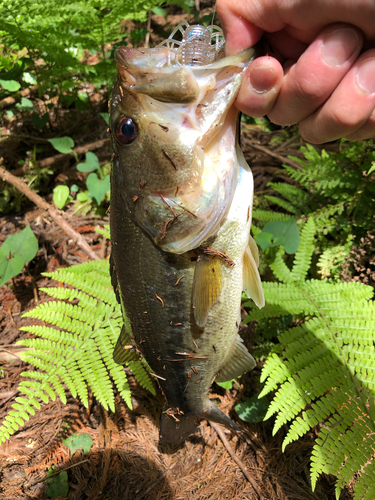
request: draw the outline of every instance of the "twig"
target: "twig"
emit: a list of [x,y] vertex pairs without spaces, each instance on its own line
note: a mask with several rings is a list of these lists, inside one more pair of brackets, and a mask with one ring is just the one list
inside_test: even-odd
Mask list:
[[4,399],[0,401],[0,407],[7,403],[10,399],[11,399],[19,392],[18,389],[13,391],[12,392],[9,396]]
[[[10,183],[37,205],[40,208],[47,211],[51,217],[61,228],[66,234],[71,237],[83,251],[93,260],[99,260],[99,258],[81,235],[75,230],[68,223],[58,212],[58,211],[32,190],[23,180],[19,179],[4,169],[0,166],[0,177],[4,181]],[[2,159],[0,159],[0,165],[3,163]]]
[[[13,359],[13,357],[15,357],[19,359],[22,359],[18,354],[14,353],[13,352],[3,348],[4,347],[0,347],[0,355],[0,359],[3,360]],[[8,357],[6,354],[1,354],[3,351],[9,355]],[[27,350],[27,348],[24,349]]]
[[239,467],[245,476],[247,480],[251,483],[259,499],[263,500],[263,496],[261,494],[258,486],[254,480],[251,476],[247,468],[243,463],[236,455],[232,449],[222,429],[219,424],[215,423],[216,422],[209,421],[210,426],[213,428],[220,438],[223,444],[227,450],[233,460]]
[[40,483],[38,482],[44,481],[52,477],[60,474],[60,473],[69,469],[90,461],[89,459],[86,459],[79,462],[73,464],[69,466],[59,470],[52,474],[48,475],[45,476],[45,477],[37,479],[37,480],[27,485],[28,489],[29,488],[34,485]]
[[296,168],[300,170],[302,169],[301,165],[299,164],[295,161],[283,156],[276,153],[271,150],[270,149],[260,145],[256,144],[251,141],[247,141],[248,144],[255,149],[259,150],[277,159],[278,160],[282,163],[284,163],[288,164],[294,168]]
[[[110,142],[110,138],[99,140],[73,149],[74,153],[78,155],[94,150],[98,149],[104,146]],[[64,154],[60,154],[38,161],[39,168],[44,168],[52,165],[60,161],[65,158],[68,158],[75,155],[72,153],[68,153]],[[12,171],[13,176],[21,176],[25,174],[26,170],[25,166],[19,168]],[[43,140],[44,143],[48,141]],[[20,135],[16,137],[21,137]]]
[[150,9],[148,12],[147,28],[146,26],[147,31],[147,35],[146,33],[144,48],[149,48],[150,37],[151,25],[151,18],[152,12]]

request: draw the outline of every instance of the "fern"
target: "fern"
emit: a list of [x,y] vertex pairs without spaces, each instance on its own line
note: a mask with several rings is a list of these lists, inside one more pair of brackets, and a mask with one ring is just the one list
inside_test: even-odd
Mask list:
[[280,249],[271,267],[280,283],[264,282],[266,305],[262,310],[252,310],[248,318],[253,320],[290,315],[297,316],[301,324],[283,331],[279,336],[280,343],[274,347],[263,368],[262,376],[265,386],[259,397],[276,390],[266,416],[276,415],[274,433],[285,423],[291,424],[283,443],[283,449],[316,426],[320,427],[319,436],[314,446],[311,461],[311,479],[313,489],[321,472],[338,475],[335,497],[339,498],[341,489],[356,476],[354,500],[373,500],[375,496],[374,470],[375,426],[375,349],[374,345],[375,307],[372,288],[355,282],[341,283],[306,279],[314,249],[314,237],[315,223],[310,217],[302,231],[301,245],[296,254],[292,270],[285,263]]
[[[105,409],[114,411],[114,393],[112,381],[129,407],[132,407],[129,387],[124,369],[113,361],[113,351],[123,324],[121,309],[117,302],[110,282],[108,261],[100,260],[77,265],[45,274],[51,278],[75,288],[55,287],[42,289],[47,294],[59,300],[46,302],[24,315],[47,322],[50,326],[31,325],[20,329],[30,332],[35,338],[20,340],[19,344],[27,346],[29,349],[19,355],[22,359],[35,367],[37,371],[27,371],[20,374],[25,378],[17,388],[23,396],[17,398],[8,414],[0,427],[0,443],[4,441],[29,419],[29,415],[34,415],[36,410],[41,410],[41,401],[46,404],[58,396],[65,405],[68,391],[88,408],[88,388]],[[126,364],[141,385],[155,394],[154,389],[145,367],[136,354],[128,350]],[[105,231],[101,233],[107,235]]]

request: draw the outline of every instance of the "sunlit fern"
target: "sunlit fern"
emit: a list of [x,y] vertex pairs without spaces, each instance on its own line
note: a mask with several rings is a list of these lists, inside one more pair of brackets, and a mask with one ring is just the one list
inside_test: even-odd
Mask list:
[[338,283],[316,280],[306,280],[314,248],[313,242],[315,225],[311,217],[303,228],[301,242],[291,270],[285,264],[281,249],[271,267],[279,282],[263,282],[266,304],[262,310],[252,309],[250,315],[251,319],[278,317],[293,314],[300,324],[283,332],[279,337],[280,342],[269,355],[262,372],[262,380],[266,383],[260,397],[276,390],[266,417],[276,414],[274,433],[284,424],[289,423],[290,427],[283,443],[284,448],[316,426],[319,432],[311,457],[311,479],[313,489],[321,472],[337,475],[336,495],[338,499],[341,489],[356,476],[354,500],[373,500],[375,496],[375,403],[374,399],[375,393],[375,308],[372,288],[358,283]]
[[[124,369],[113,361],[113,351],[123,323],[121,311],[112,288],[109,275],[109,263],[105,260],[100,260],[60,269],[46,275],[53,279],[70,286],[70,288],[61,286],[41,289],[58,300],[45,302],[24,315],[44,321],[50,326],[31,325],[20,329],[30,332],[36,337],[17,342],[29,348],[19,355],[22,359],[35,367],[36,371],[27,371],[20,374],[25,378],[17,388],[23,396],[19,396],[0,427],[0,443],[4,441],[29,419],[29,415],[34,415],[36,410],[41,410],[43,404],[59,397],[65,405],[67,398],[67,391],[80,399],[87,408],[89,389],[105,409],[115,410],[115,402],[114,384],[127,404],[131,409],[131,394]],[[138,355],[129,349],[126,364],[140,384],[154,394],[154,389],[145,367],[139,360]]]

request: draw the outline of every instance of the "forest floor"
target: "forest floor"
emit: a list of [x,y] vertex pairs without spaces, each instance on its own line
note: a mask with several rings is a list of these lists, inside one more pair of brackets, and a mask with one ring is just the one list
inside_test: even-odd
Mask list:
[[[204,500],[267,499],[278,500],[335,500],[335,477],[323,475],[312,493],[309,475],[309,459],[316,435],[313,431],[287,447],[283,454],[280,448],[288,428],[284,425],[276,435],[272,435],[273,419],[257,424],[242,423],[232,408],[241,400],[254,394],[262,365],[258,363],[254,371],[244,376],[232,390],[225,390],[214,384],[210,398],[220,401],[219,408],[234,419],[243,432],[237,435],[225,434],[236,455],[248,469],[252,482],[248,481],[241,470],[231,457],[215,430],[203,420],[197,433],[179,448],[159,448],[158,443],[159,421],[164,402],[160,390],[155,398],[139,386],[130,374],[133,411],[116,395],[116,412],[107,412],[92,398],[87,409],[72,396],[64,406],[59,399],[44,406],[0,448],[0,500],[47,499],[45,489],[48,469],[54,466],[57,471],[67,470],[69,493],[58,499],[81,500],[107,499],[116,500]],[[50,298],[40,289],[53,283],[41,273],[89,260],[87,256],[55,222],[46,211],[26,202],[18,213],[0,216],[0,246],[8,235],[20,231],[29,223],[39,242],[38,254],[13,281],[0,287],[0,422],[5,417],[18,393],[17,387],[27,366],[18,358],[16,341],[31,335],[18,329],[33,322],[21,315]],[[301,155],[296,148],[302,144],[296,130],[286,141],[284,131],[265,132],[259,126],[243,125],[242,130],[242,148],[255,178],[255,193],[264,192],[269,181],[285,180],[281,170],[289,155]],[[83,112],[65,110],[58,116],[60,129],[55,128],[54,136],[71,135],[77,147],[97,143],[96,153],[102,162],[111,160],[111,152],[105,124],[97,112],[106,112],[106,99],[104,93],[92,92],[91,97],[91,110]],[[35,146],[43,144],[42,160],[56,154],[35,131],[29,121],[25,120],[18,126],[15,122],[2,128],[3,135],[12,134],[0,144],[0,153],[10,171],[16,172],[19,159]],[[109,258],[110,243],[95,231],[108,222],[108,216],[78,215],[69,209],[63,212],[66,221],[82,235],[100,258]],[[49,167],[53,172],[48,178],[50,194],[55,185],[67,180],[82,184],[86,175],[76,171],[74,158],[69,155],[52,161]],[[74,432],[90,434],[94,444],[86,456],[81,449],[72,455],[61,441]],[[251,325],[241,328],[241,334],[251,350],[254,329]],[[353,499],[351,487],[346,487],[339,500]],[[44,196],[51,203],[52,194]]]

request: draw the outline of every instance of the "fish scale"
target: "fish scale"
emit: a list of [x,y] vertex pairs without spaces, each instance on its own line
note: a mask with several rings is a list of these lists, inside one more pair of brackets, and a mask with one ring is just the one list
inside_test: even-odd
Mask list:
[[[115,155],[111,175],[111,270],[112,282],[131,326],[132,342],[147,362],[166,399],[166,405],[161,419],[160,442],[180,443],[195,431],[200,419],[205,418],[237,430],[236,424],[210,401],[208,394],[213,380],[229,380],[253,368],[256,364],[238,335],[242,289],[261,307],[264,302],[257,265],[256,244],[249,244],[253,185],[252,174],[238,146],[237,112],[232,106],[251,52],[227,58],[199,68],[171,65],[170,48],[140,50],[120,48],[117,54],[119,76],[110,105],[112,140]],[[124,329],[117,344],[114,355],[115,362],[124,363],[129,341]],[[181,81],[180,90],[175,86],[176,80]],[[174,107],[166,100],[175,99]]]

